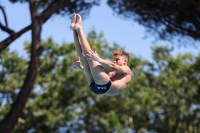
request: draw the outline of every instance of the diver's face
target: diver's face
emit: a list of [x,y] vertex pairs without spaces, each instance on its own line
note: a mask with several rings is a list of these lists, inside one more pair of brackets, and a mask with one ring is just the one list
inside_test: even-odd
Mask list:
[[115,56],[114,57],[114,64],[116,64],[120,66],[126,65],[127,60],[123,57],[125,56],[117,55]]

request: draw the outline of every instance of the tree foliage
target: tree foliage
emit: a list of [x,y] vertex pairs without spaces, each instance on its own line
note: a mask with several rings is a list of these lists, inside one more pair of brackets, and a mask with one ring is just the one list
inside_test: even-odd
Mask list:
[[[105,97],[95,95],[88,90],[84,75],[79,72],[75,71],[71,64],[71,58],[75,55],[73,44],[56,45],[51,38],[46,41],[41,42],[41,31],[43,24],[55,14],[70,17],[72,13],[78,12],[83,16],[87,15],[92,7],[100,4],[100,1],[92,0],[84,0],[80,1],[68,0],[9,0],[13,3],[19,2],[22,3],[28,3],[31,17],[31,23],[18,31],[14,31],[9,25],[5,10],[0,4],[0,9],[3,14],[4,20],[0,20],[0,27],[2,31],[8,33],[8,37],[0,41],[0,83],[1,81],[0,90],[1,104],[0,111],[0,132],[6,133],[15,132],[57,132],[62,131],[113,132],[122,132],[132,130],[139,132],[147,131],[168,132],[199,132],[199,86],[199,56],[195,57],[189,54],[183,55],[179,55],[175,58],[170,55],[170,49],[165,47],[158,47],[154,48],[154,63],[133,56],[130,62],[130,67],[134,72],[134,78],[131,82],[125,93],[116,97]],[[145,26],[151,31],[155,31],[163,39],[178,36],[188,36],[199,41],[199,4],[197,0],[171,1],[117,1],[109,0],[108,4],[113,8],[115,12],[124,17],[133,19]],[[90,44],[98,51],[103,58],[111,58],[110,51],[117,48],[121,48],[117,44],[112,47],[108,46],[102,35],[97,35],[94,30],[88,35]],[[7,47],[23,34],[31,29],[31,42],[27,43],[25,48],[30,56],[28,60],[18,56],[16,52],[11,53]]]
[[[40,44],[45,48],[40,58],[40,65],[38,69],[38,75],[34,86],[25,108],[20,116],[13,132],[35,132],[39,133],[62,132],[95,132],[99,133],[124,132],[161,132],[166,133],[170,132],[185,133],[192,132],[196,133],[200,132],[200,120],[199,113],[200,109],[199,105],[200,99],[200,71],[199,67],[200,61],[200,55],[196,56],[189,54],[180,54],[175,57],[171,55],[172,49],[168,47],[153,47],[153,62],[142,59],[131,54],[129,65],[133,73],[133,78],[125,91],[120,95],[113,97],[98,95],[91,92],[89,88],[84,74],[73,67],[71,61],[72,57],[76,56],[73,43],[64,43],[60,45],[54,42],[52,38],[50,38]],[[1,62],[1,69],[0,74],[5,76],[0,76],[1,86],[1,97],[0,118],[3,119],[18,94],[21,83],[25,77],[24,74],[28,66],[28,60],[21,57],[16,53],[10,53],[8,49],[2,52],[0,56]],[[97,50],[101,57],[105,57],[112,59],[110,51],[121,47],[118,45],[110,46],[104,38],[102,33],[98,34],[93,30],[88,35],[88,39],[93,49]],[[26,43],[25,48],[30,55],[30,43]]]
[[[113,9],[115,13],[121,17],[128,19],[131,19],[146,27],[149,32],[150,30],[152,34],[157,35],[162,39],[166,39],[170,40],[173,38],[182,37],[179,39],[183,40],[182,36],[183,37],[188,37],[192,38],[197,41],[200,41],[200,24],[199,26],[200,20],[200,4],[199,0],[164,0],[160,1],[154,0],[108,0],[108,5]],[[191,38],[190,41],[192,40]],[[183,45],[185,44],[180,44]]]
[[[14,31],[11,27],[9,27],[6,14],[2,5],[0,5],[0,9],[3,14],[4,18],[5,19],[0,21],[0,26],[1,30],[9,34],[9,36],[0,42],[0,51],[2,51],[8,47],[12,42],[18,38],[23,34],[28,31],[31,30],[31,37],[30,62],[28,63],[28,67],[26,73],[23,75],[26,75],[23,82],[19,88],[19,92],[9,111],[5,117],[0,123],[0,132],[6,132],[10,133],[17,121],[23,109],[36,80],[37,71],[39,68],[40,56],[43,50],[43,48],[40,43],[41,39],[41,30],[43,25],[51,16],[55,14],[66,15],[71,18],[71,14],[75,12],[79,12],[82,16],[87,15],[92,7],[95,5],[99,5],[99,1],[92,0],[88,1],[86,0],[80,1],[58,0],[11,0],[9,1],[14,3],[18,2],[23,3],[28,3],[29,5],[30,14],[31,18],[31,24],[25,27],[18,31]],[[1,22],[4,21],[4,24]]]

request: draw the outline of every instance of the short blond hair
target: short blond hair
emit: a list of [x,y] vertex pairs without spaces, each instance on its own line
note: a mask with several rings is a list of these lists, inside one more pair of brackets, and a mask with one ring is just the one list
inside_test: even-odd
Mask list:
[[127,59],[127,64],[129,61],[129,53],[128,53],[124,50],[114,50],[113,53],[114,56],[121,55],[121,56],[125,56]]

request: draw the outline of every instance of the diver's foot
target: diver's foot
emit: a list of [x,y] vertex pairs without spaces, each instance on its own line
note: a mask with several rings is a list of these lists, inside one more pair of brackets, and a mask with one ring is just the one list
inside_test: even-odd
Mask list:
[[73,29],[75,29],[78,33],[82,27],[82,17],[78,14],[76,14],[76,22]]
[[71,28],[73,31],[74,29],[74,28],[76,21],[76,14],[74,13],[71,19],[70,29]]

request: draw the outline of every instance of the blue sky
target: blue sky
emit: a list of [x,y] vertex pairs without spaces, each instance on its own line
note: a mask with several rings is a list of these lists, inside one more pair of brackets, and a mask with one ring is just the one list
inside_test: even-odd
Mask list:
[[[140,56],[151,61],[152,57],[151,56],[152,52],[151,47],[154,45],[167,45],[171,46],[170,42],[165,41],[153,42],[155,39],[153,35],[147,37],[149,38],[144,39],[145,35],[145,28],[130,20],[124,20],[118,17],[113,12],[111,8],[109,8],[105,2],[102,2],[101,6],[97,6],[93,7],[88,17],[83,20],[83,28],[86,35],[93,27],[98,33],[103,31],[105,38],[111,45],[115,42],[124,47],[127,51],[132,53],[137,56]],[[53,16],[43,25],[42,32],[42,39],[46,39],[48,37],[53,37],[54,41],[60,44],[64,41],[67,42],[72,42],[73,40],[72,32],[69,27],[70,21],[69,17]],[[29,6],[27,3],[23,4],[14,4],[14,5],[7,1],[0,0],[0,4],[4,6],[7,15],[9,26],[13,30],[17,31],[30,24],[30,19]],[[31,32],[29,31],[24,34],[18,39],[11,44],[10,47],[12,51],[19,51],[20,55],[26,55],[23,49],[23,45],[24,41],[31,41]],[[178,48],[176,47],[172,55],[175,55],[179,53],[184,53],[188,52],[192,53],[197,54],[200,48],[186,47],[188,48]],[[9,35],[4,32],[0,31],[0,41],[4,40]],[[2,13],[0,13],[0,18],[1,22],[4,22]],[[177,44],[173,45],[177,47]]]

